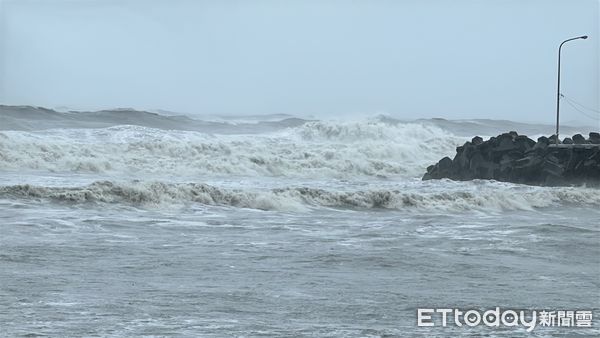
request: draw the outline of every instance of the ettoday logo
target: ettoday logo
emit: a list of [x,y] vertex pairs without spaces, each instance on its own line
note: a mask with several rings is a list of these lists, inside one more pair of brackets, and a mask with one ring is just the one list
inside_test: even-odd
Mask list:
[[431,308],[421,309],[417,309],[417,325],[421,327],[433,327],[440,324],[440,318],[442,327],[446,327],[452,321],[456,327],[466,326],[471,327],[482,325],[490,327],[516,327],[520,326],[525,327],[528,332],[533,331],[539,323],[540,326],[583,327],[592,327],[592,311],[588,310],[543,311],[531,310],[527,311],[519,310],[502,310],[498,307],[483,311],[473,309],[467,310],[444,308],[435,309]]

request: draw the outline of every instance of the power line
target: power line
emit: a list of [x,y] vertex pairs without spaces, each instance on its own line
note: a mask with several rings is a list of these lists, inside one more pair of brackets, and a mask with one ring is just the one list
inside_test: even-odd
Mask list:
[[586,106],[569,97],[568,97],[563,94],[561,94],[561,98],[562,97],[566,100],[578,106],[583,109],[600,114],[600,111]]
[[574,109],[578,112],[587,117],[595,121],[600,121],[600,117],[588,115],[589,114],[581,110],[576,106],[573,104],[568,100],[565,101]]
[[566,100],[572,104],[574,104],[578,106],[582,109],[584,109],[591,112],[595,113],[600,114],[600,111],[587,107],[579,103],[578,102],[568,98],[565,98]]

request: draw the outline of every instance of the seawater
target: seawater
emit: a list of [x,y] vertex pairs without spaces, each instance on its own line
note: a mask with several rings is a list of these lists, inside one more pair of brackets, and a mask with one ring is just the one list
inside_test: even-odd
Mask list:
[[[468,139],[452,130],[426,123],[393,121],[379,118],[356,121],[304,121],[295,126],[272,124],[252,133],[235,131],[215,133],[196,130],[167,130],[135,125],[0,130],[0,335],[5,336],[171,336],[383,336],[468,336],[513,337],[526,331],[484,328],[421,328],[416,325],[416,308],[494,308],[566,310],[591,310],[600,317],[600,190],[586,187],[536,187],[489,181],[420,181],[426,167],[444,156],[453,156],[454,148]],[[599,324],[595,319],[593,328],[535,328],[531,336],[599,336]]]

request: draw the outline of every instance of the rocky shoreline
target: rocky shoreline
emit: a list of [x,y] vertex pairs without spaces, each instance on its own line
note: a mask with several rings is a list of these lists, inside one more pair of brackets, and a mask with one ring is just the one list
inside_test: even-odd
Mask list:
[[587,140],[583,135],[579,134],[566,138],[556,146],[556,136],[538,138],[537,142],[524,135],[518,135],[517,132],[511,131],[485,141],[480,137],[476,136],[472,140],[456,148],[457,152],[454,158],[445,157],[436,164],[428,167],[423,180],[448,178],[454,180],[461,180],[486,179],[532,185],[553,186],[578,185],[600,186],[600,134],[596,132],[590,132]]

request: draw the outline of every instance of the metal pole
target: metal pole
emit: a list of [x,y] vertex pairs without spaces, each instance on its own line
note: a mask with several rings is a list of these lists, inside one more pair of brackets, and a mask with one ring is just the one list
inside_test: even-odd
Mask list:
[[566,41],[559,46],[558,57],[557,88],[557,92],[556,113],[556,140],[555,140],[557,147],[559,143],[559,123],[560,101],[560,83],[561,61],[561,50],[562,46]]
[[566,42],[578,39],[586,39],[589,37],[586,35],[572,38],[565,40],[560,44],[558,52],[558,60],[557,83],[557,92],[556,115],[556,140],[555,140],[557,147],[559,143],[559,125],[560,103],[560,87],[561,65],[561,51],[562,47]]

